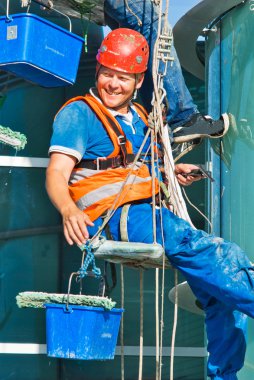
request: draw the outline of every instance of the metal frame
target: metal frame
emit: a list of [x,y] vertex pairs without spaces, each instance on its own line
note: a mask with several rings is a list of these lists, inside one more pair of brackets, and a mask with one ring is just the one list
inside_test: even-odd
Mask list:
[[[28,343],[0,343],[0,354],[31,354],[35,355],[42,354],[46,354],[46,344]],[[174,356],[181,357],[207,357],[207,352],[205,347],[175,347]],[[139,346],[124,346],[124,356],[139,356]],[[144,346],[144,356],[155,356],[156,352],[156,346]],[[163,347],[162,356],[168,357],[171,356],[171,347]],[[115,355],[120,357],[121,353],[121,347],[117,345]]]
[[22,157],[4,156],[0,156],[1,157],[0,162],[0,167],[22,167],[43,168],[47,168],[49,162],[49,158],[26,157]]

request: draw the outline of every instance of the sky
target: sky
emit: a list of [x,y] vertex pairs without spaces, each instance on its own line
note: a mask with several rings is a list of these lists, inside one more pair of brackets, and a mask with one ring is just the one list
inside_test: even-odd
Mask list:
[[169,20],[171,25],[174,26],[177,21],[186,13],[197,4],[202,0],[169,0]]

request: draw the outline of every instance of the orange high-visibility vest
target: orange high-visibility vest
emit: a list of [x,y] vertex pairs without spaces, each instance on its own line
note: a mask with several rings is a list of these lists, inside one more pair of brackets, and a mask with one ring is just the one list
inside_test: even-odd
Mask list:
[[[126,167],[109,168],[105,170],[96,170],[84,168],[74,168],[69,181],[69,191],[72,198],[76,205],[88,215],[93,222],[106,211],[111,208],[115,209],[124,204],[152,197],[152,180],[147,165],[138,161],[134,168],[130,168],[131,164]],[[95,113],[102,123],[113,143],[114,149],[107,158],[117,157],[121,152],[121,148],[118,137],[114,130],[117,127],[121,135],[125,136],[123,131],[120,125],[107,108],[91,95],[86,95],[70,99],[63,107],[72,102],[80,100],[86,102]],[[141,105],[135,105],[136,109],[143,121],[147,124],[147,114]],[[127,154],[133,154],[131,141],[126,140],[126,148]],[[158,193],[159,189],[157,178],[155,181],[155,192]],[[114,122],[114,128],[111,127]]]

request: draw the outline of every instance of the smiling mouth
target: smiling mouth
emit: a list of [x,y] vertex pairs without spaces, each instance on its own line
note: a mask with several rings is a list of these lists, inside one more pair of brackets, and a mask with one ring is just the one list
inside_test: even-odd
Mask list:
[[105,92],[109,95],[117,96],[115,95],[120,95],[120,93],[113,92],[107,91]]

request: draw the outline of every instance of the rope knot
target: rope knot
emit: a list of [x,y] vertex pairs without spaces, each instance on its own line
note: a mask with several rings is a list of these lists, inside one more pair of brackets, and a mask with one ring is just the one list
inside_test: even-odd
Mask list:
[[84,260],[83,264],[79,270],[78,273],[78,278],[81,279],[89,275],[88,270],[88,268],[91,264],[92,268],[91,271],[93,275],[97,278],[101,277],[101,272],[100,268],[96,267],[94,254],[92,251],[91,244],[90,246],[88,242],[83,246],[82,247],[82,251],[86,251],[85,259]]
[[155,118],[153,112],[150,112],[148,116],[148,126],[151,130],[155,131]]

